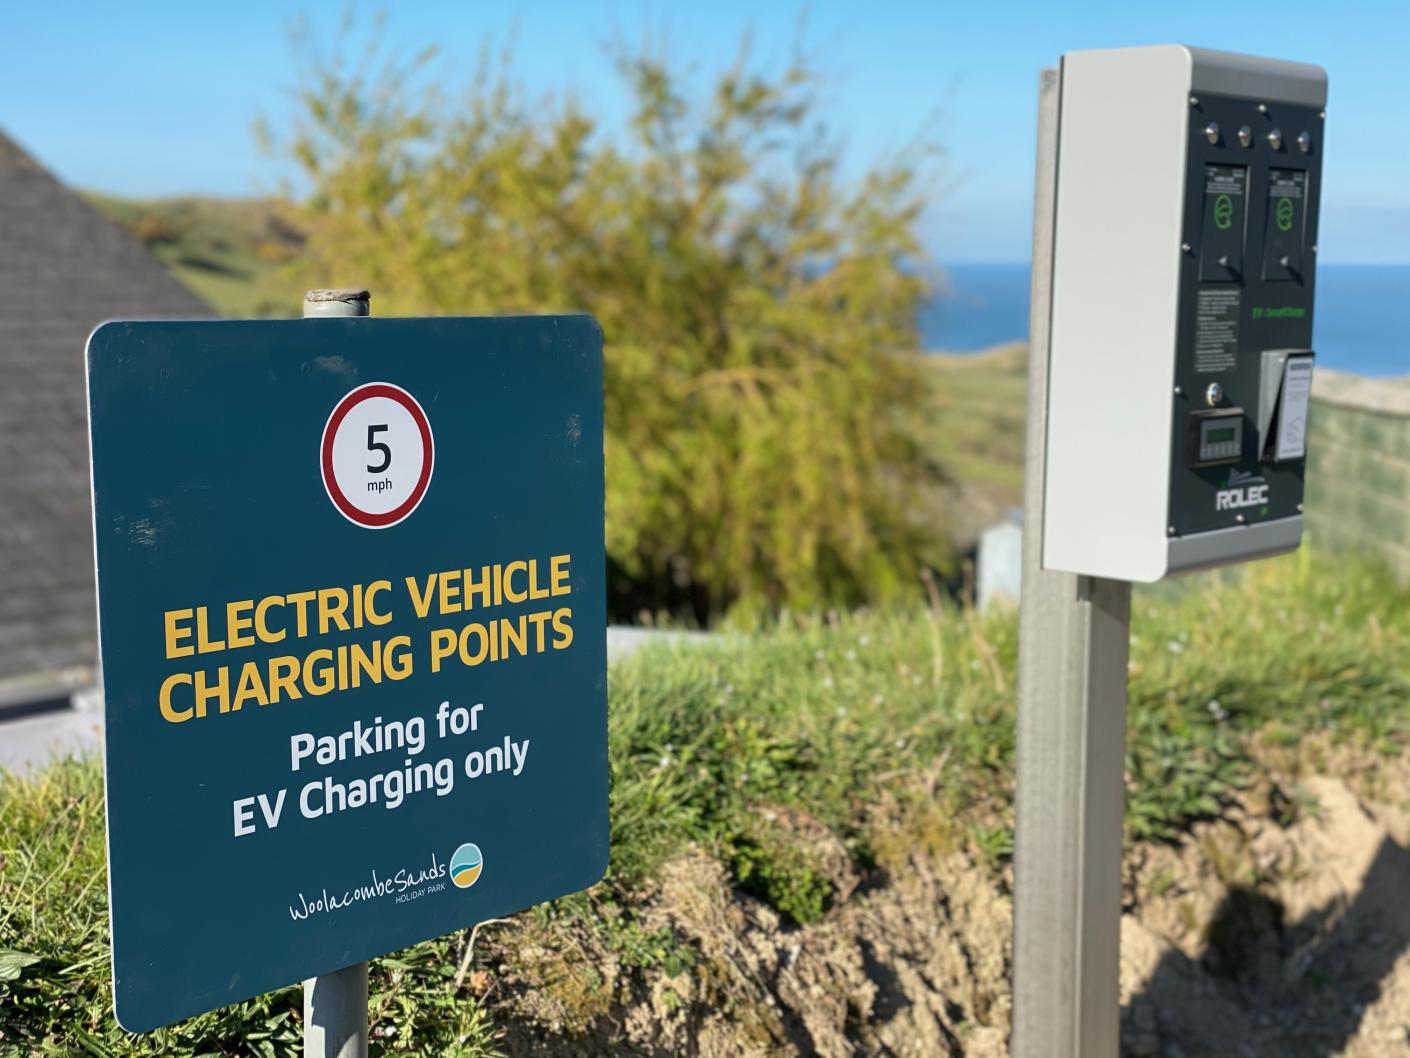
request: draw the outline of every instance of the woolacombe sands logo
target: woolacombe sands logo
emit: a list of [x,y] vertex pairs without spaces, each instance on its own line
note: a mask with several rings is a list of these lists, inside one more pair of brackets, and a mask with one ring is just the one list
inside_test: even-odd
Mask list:
[[427,414],[409,392],[388,382],[372,382],[353,389],[338,402],[325,424],[320,451],[322,479],[331,502],[348,520],[363,527],[379,529],[399,524],[416,509],[428,489],[434,466],[434,441]]
[[474,885],[481,875],[483,867],[483,856],[478,846],[472,843],[465,843],[458,847],[451,858],[449,868],[452,881],[458,888],[468,888]]

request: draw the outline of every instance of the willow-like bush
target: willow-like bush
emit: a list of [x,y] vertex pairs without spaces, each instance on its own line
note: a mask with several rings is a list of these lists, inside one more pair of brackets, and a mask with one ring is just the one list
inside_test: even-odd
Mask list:
[[307,61],[294,120],[270,141],[299,162],[310,190],[295,203],[309,236],[299,268],[310,284],[365,283],[373,289],[377,314],[468,314],[584,310],[598,318],[606,337],[607,531],[614,609],[690,612],[698,619],[889,600],[919,590],[921,568],[949,562],[943,527],[919,513],[940,472],[918,442],[927,391],[914,320],[927,285],[914,266],[930,153],[920,147],[849,182],[839,175],[840,149],[822,127],[816,71],[799,62],[777,76],[755,73],[746,54],[696,99],[667,63],[626,54],[617,63],[635,104],[630,124],[614,137],[569,97],[527,100],[501,64],[485,59],[465,90],[453,96],[427,54],[406,63]]

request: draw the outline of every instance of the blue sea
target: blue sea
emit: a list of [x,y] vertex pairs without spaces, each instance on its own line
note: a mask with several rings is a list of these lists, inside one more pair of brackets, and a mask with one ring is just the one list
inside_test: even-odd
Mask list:
[[[1375,377],[1410,376],[1410,265],[1329,265],[1319,265],[1313,337],[1319,365]],[[939,295],[922,310],[919,324],[925,349],[957,352],[976,351],[1027,336],[1029,269],[1026,264],[963,264],[942,266],[944,278]]]

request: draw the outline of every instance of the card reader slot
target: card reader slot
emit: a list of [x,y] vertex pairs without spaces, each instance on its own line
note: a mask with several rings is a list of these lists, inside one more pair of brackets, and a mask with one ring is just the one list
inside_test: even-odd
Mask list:
[[1309,350],[1270,350],[1263,353],[1261,365],[1260,399],[1258,417],[1258,450],[1261,461],[1267,463],[1285,462],[1306,458],[1306,427],[1309,409],[1314,360],[1314,353]]

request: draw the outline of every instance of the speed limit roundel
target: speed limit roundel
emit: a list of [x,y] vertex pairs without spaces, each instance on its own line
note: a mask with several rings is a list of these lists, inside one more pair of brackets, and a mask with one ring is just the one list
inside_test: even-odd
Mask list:
[[388,382],[373,382],[357,387],[342,398],[331,413],[324,428],[321,446],[322,478],[331,502],[350,521],[368,528],[387,528],[405,519],[416,509],[427,491],[434,465],[434,441],[425,411],[410,393]]

